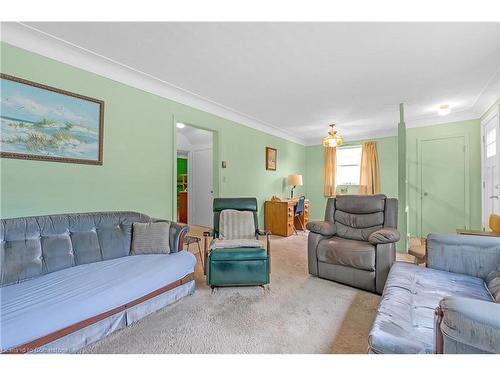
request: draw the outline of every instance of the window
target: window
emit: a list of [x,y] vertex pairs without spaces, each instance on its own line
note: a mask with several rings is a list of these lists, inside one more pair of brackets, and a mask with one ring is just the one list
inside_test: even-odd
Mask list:
[[489,131],[488,132],[486,138],[486,157],[488,158],[492,157],[496,155],[496,128],[494,128]]
[[337,148],[336,153],[336,185],[359,185],[360,179],[360,170],[362,149],[360,145],[357,147],[341,148]]

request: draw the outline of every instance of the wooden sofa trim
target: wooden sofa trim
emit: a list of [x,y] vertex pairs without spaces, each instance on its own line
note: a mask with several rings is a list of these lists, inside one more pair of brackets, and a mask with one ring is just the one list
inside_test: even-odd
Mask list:
[[441,330],[441,323],[443,319],[444,314],[440,307],[438,306],[435,310],[434,332],[435,346],[435,354],[443,354],[444,348],[443,334]]
[[182,285],[194,280],[194,272],[193,272],[176,281],[123,305],[117,307],[110,310],[74,324],[29,342],[1,353],[4,354],[23,354],[27,353],[56,340],[107,318],[113,315],[126,310],[141,303],[153,298]]

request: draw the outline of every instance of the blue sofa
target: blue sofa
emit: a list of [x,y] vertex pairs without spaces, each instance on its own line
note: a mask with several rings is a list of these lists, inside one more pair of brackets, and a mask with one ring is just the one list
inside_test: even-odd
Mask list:
[[445,353],[500,353],[500,302],[500,291],[493,284],[498,283],[500,260],[500,238],[476,236],[432,234],[427,237],[427,268],[403,262],[394,263],[389,273],[375,320],[369,336],[369,352],[382,354]]
[[61,353],[75,352],[83,347],[113,332],[137,321],[145,316],[194,292],[195,288],[193,274],[196,260],[192,254],[182,250],[183,237],[188,231],[188,227],[171,222],[169,236],[170,254],[130,255],[133,223],[156,221],[145,215],[133,212],[104,212],[100,213],[68,214],[8,219],[1,219],[0,224],[1,258],[0,275],[0,352],[20,353],[30,352]]

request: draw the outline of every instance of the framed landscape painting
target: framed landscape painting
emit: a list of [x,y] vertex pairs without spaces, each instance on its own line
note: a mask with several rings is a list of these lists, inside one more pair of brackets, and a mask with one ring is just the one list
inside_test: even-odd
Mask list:
[[0,157],[11,158],[102,165],[104,101],[99,100],[0,73],[0,90],[1,94],[0,113]]

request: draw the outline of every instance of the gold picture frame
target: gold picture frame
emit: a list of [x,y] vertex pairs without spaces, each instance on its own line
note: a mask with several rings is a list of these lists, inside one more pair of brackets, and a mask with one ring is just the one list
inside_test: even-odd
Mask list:
[[[6,74],[0,72],[0,78],[2,82],[2,101],[0,142],[2,146],[0,157],[6,158],[82,164],[103,165],[104,101]],[[91,120],[91,126],[85,122],[87,118]]]

